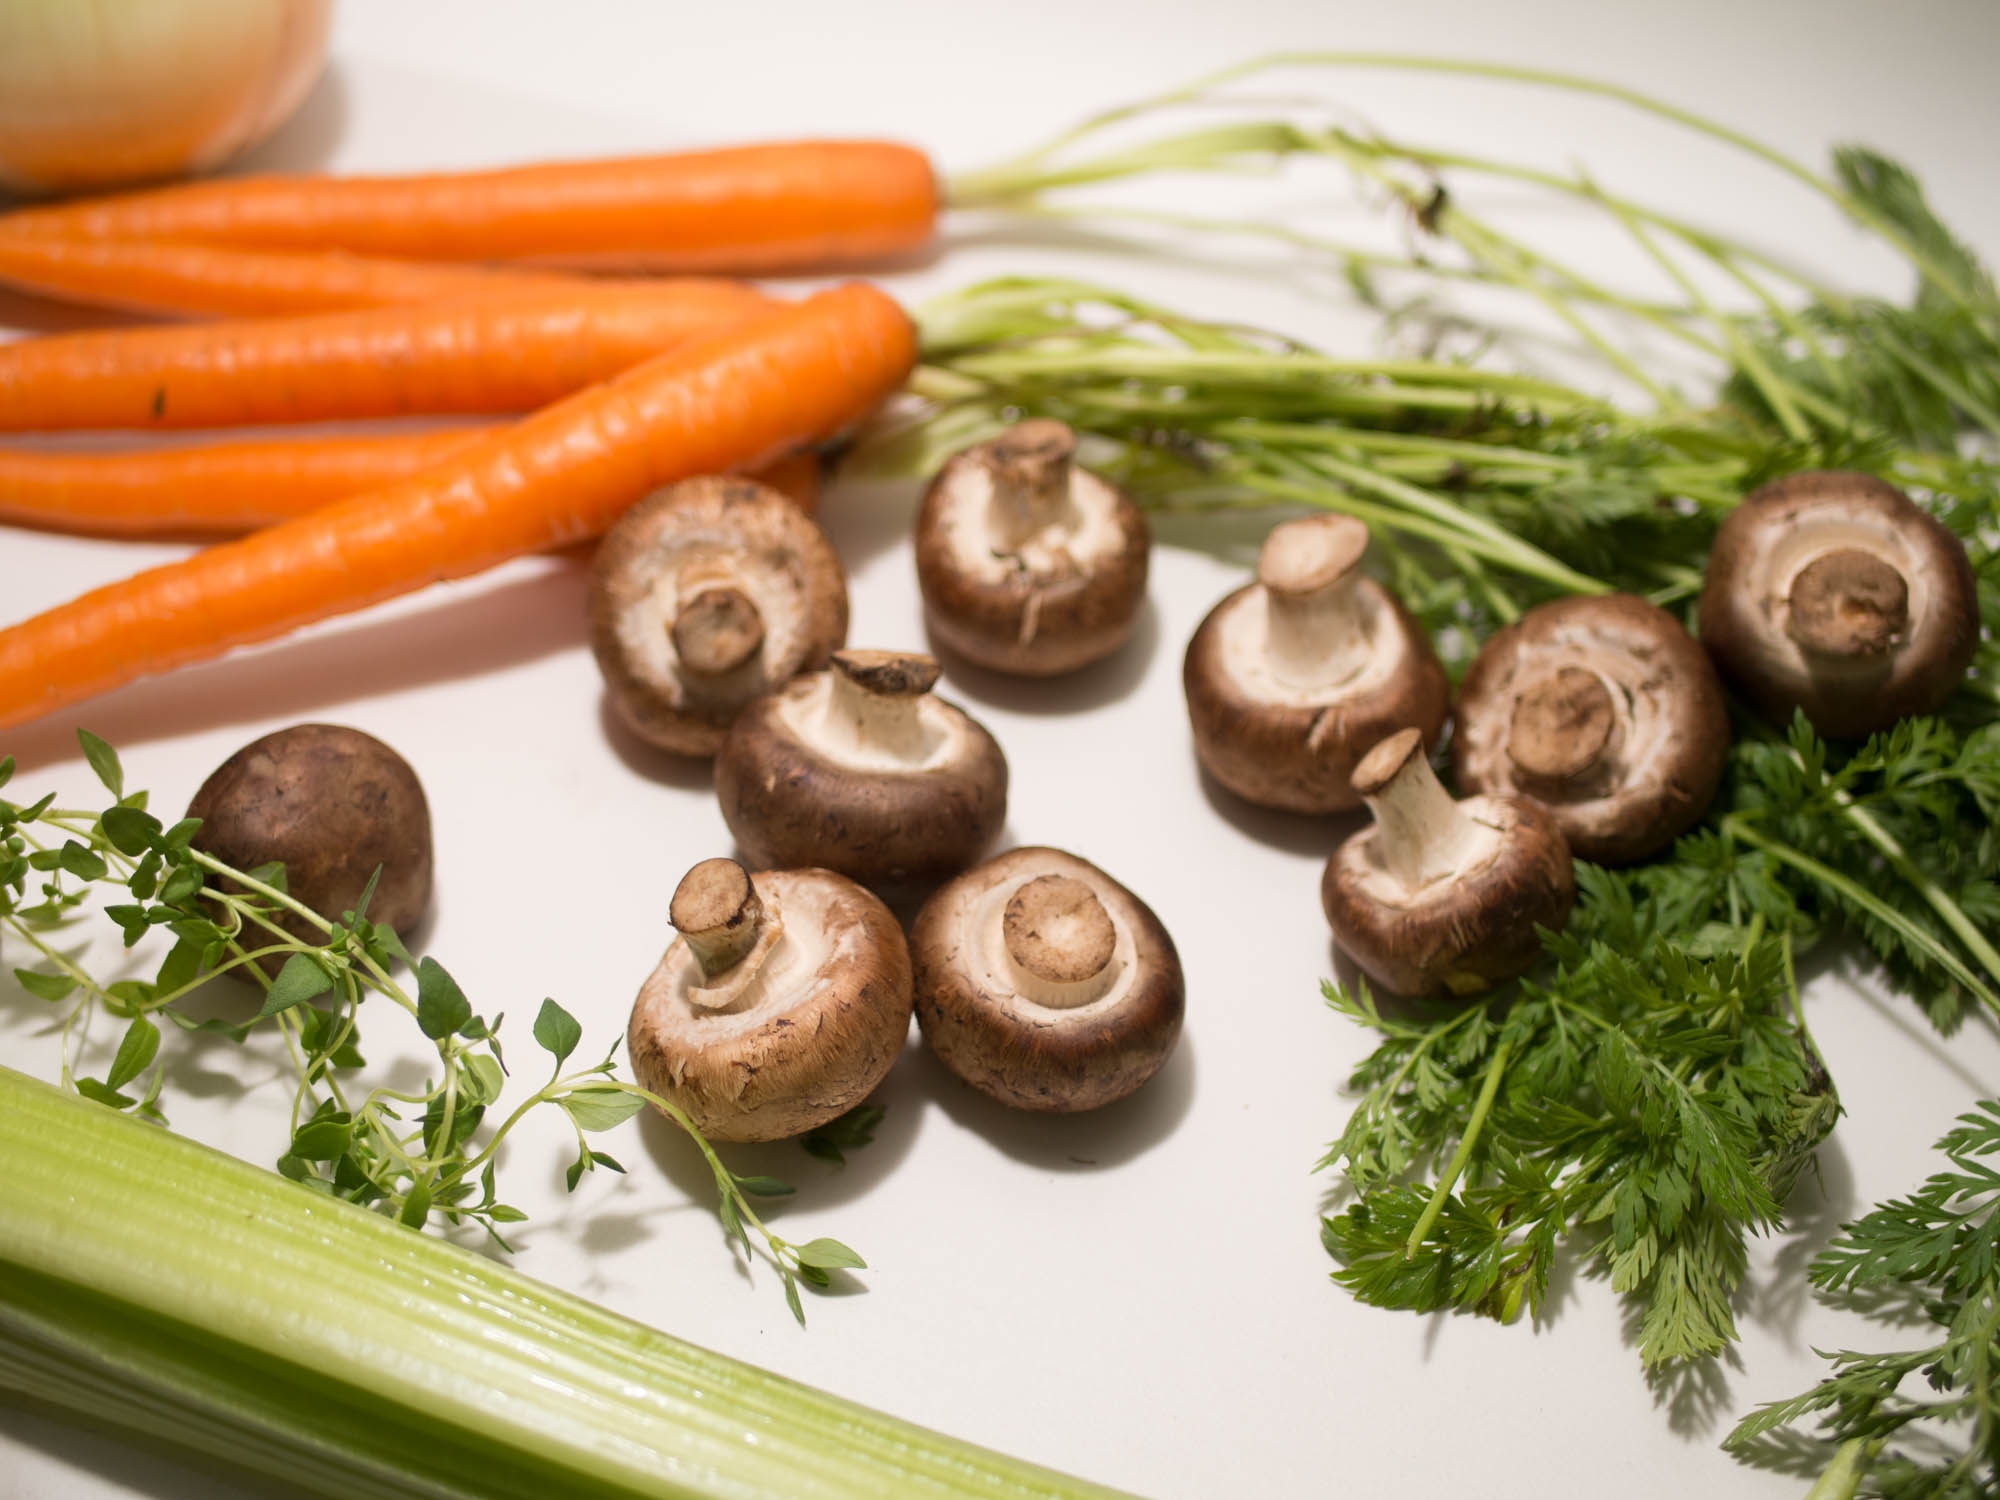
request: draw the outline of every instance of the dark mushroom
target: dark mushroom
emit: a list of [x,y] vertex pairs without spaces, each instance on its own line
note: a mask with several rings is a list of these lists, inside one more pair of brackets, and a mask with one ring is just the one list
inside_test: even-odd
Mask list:
[[1145,594],[1150,540],[1146,522],[1134,503],[1119,488],[1075,463],[1075,435],[1063,423],[1036,418],[953,456],[929,486],[917,523],[914,550],[930,632],[941,643],[979,665],[1016,675],[1049,676],[1074,670],[1111,654],[1131,636]]
[[1321,889],[1324,910],[1341,949],[1386,991],[1402,996],[1472,995],[1528,970],[1542,954],[1536,927],[1561,930],[1575,898],[1570,850],[1552,815],[1537,803],[1517,797],[1481,796],[1454,803],[1423,756],[1420,734],[1412,728],[1392,735],[1369,752],[1355,769],[1354,780],[1376,822],[1342,842],[1325,867]]
[[598,550],[590,597],[592,647],[617,716],[648,743],[681,755],[713,756],[741,706],[805,671],[819,668],[846,637],[849,603],[838,558],[820,529],[781,493],[748,479],[703,477],[667,487],[635,505],[608,532]]
[[1753,492],[1724,520],[1713,542],[1697,616],[1701,639],[1724,679],[1764,718],[1783,725],[1800,709],[1820,733],[1835,738],[1863,737],[1908,716],[1937,711],[1963,680],[1978,644],[1980,628],[1975,581],[1962,543],[1899,490],[1876,477],[1853,472],[1808,472],[1782,479]]
[[939,673],[936,660],[924,654],[844,650],[833,653],[830,670],[801,676],[782,690],[754,702],[738,717],[716,759],[715,786],[724,819],[748,862],[757,867],[823,867],[862,881],[918,881],[946,877],[973,863],[1001,830],[1006,810],[1007,767],[999,746],[977,721],[930,693]]
[[1031,847],[1012,850],[969,870],[938,890],[920,910],[910,934],[918,1022],[929,1047],[961,1079],[1007,1105],[1047,1113],[1095,1109],[1131,1094],[1158,1071],[1178,1040],[1184,1009],[1184,980],[1172,940],[1147,905],[1096,867],[1058,849]]
[[1453,760],[1459,787],[1469,794],[1529,795],[1550,809],[1577,857],[1609,864],[1631,863],[1664,849],[1699,820],[1717,790],[1727,756],[1729,727],[1723,692],[1705,653],[1669,613],[1634,595],[1558,599],[1531,610],[1485,642],[1462,681],[1455,713]]
[[865,1099],[886,1074],[906,1038],[912,1008],[909,957],[901,930],[889,910],[864,888],[825,870],[764,871],[751,876],[730,860],[712,859],[693,867],[674,894],[670,916],[679,933],[639,992],[627,1034],[634,1075],[645,1088],[673,1102],[704,1135],[719,1141],[763,1141],[792,1137],[832,1120]]
[[[373,878],[366,917],[406,936],[429,910],[434,859],[429,809],[421,783],[407,761],[379,739],[343,725],[302,724],[271,733],[239,749],[202,783],[186,814],[202,821],[191,845],[245,873],[275,861],[284,864],[287,894],[331,921],[354,909]],[[302,917],[287,914],[278,924],[301,941],[318,944],[327,936]],[[263,966],[274,974],[284,957],[272,955]]]
[[1365,525],[1347,516],[1325,515],[1285,522],[1272,530],[1260,551],[1257,582],[1231,594],[1211,611],[1190,641],[1184,664],[1184,687],[1196,752],[1204,768],[1223,786],[1257,805],[1303,813],[1331,813],[1357,808],[1362,800],[1350,782],[1355,763],[1380,738],[1406,725],[1420,728],[1427,747],[1436,744],[1449,707],[1449,684],[1428,638],[1391,592],[1359,570],[1369,540]]

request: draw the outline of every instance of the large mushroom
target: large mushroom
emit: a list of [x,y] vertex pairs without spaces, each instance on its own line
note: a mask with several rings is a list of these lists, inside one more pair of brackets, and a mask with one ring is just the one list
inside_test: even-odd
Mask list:
[[1344,840],[1327,862],[1321,888],[1323,907],[1340,948],[1385,990],[1401,996],[1472,995],[1528,970],[1542,952],[1537,927],[1560,931],[1574,902],[1574,876],[1568,844],[1551,814],[1534,800],[1484,795],[1455,802],[1441,786],[1424,755],[1419,731],[1406,728],[1375,746],[1354,770],[1354,784],[1368,804],[1376,823]]
[[1190,642],[1184,664],[1184,686],[1196,752],[1202,765],[1223,786],[1257,805],[1302,813],[1332,813],[1358,808],[1361,798],[1350,780],[1356,763],[1373,744],[1400,727],[1416,726],[1428,747],[1436,743],[1449,707],[1449,684],[1428,638],[1394,595],[1359,569],[1369,540],[1365,525],[1347,516],[1323,515],[1284,522],[1269,532],[1260,552],[1256,581],[1228,596],[1208,614]]
[[757,867],[823,867],[862,881],[919,881],[946,877],[972,864],[998,834],[1006,815],[1007,766],[999,746],[981,724],[931,693],[940,669],[929,655],[867,650],[835,651],[829,670],[803,675],[782,690],[753,702],[735,721],[715,762],[715,787],[724,819],[748,862]]
[[866,890],[825,870],[764,871],[751,876],[731,860],[710,859],[690,869],[673,896],[669,917],[679,933],[637,995],[628,1029],[628,1050],[638,1082],[678,1106],[704,1135],[720,1141],[766,1141],[794,1136],[832,1120],[864,1100],[888,1071],[906,1038],[911,1012],[911,973],[904,935],[888,908]]
[[1577,856],[1606,864],[1631,863],[1664,849],[1698,820],[1717,790],[1727,756],[1729,729],[1723,692],[1705,653],[1669,613],[1633,595],[1564,598],[1539,606],[1488,639],[1461,682],[1455,717],[1453,758],[1459,787],[1470,794],[1529,795],[1549,808]]
[[[432,828],[426,795],[414,770],[399,753],[375,737],[347,726],[307,723],[272,732],[242,747],[205,779],[188,806],[187,816],[200,821],[192,846],[245,873],[275,861],[284,865],[286,894],[331,921],[355,909],[372,882],[367,918],[408,936],[429,910],[433,876]],[[327,935],[302,917],[287,913],[273,920],[302,942],[320,944]],[[274,974],[288,955],[272,953],[261,964]]]
[[1011,850],[962,874],[936,892],[920,910],[910,934],[918,1023],[931,1050],[962,1080],[1008,1105],[1047,1113],[1096,1109],[1131,1094],[1159,1070],[1177,1042],[1184,1011],[1184,980],[1174,945],[1150,908],[1094,865],[1058,849],[1030,847]]
[[1820,733],[1835,738],[1862,737],[1906,717],[1938,710],[1962,681],[1979,642],[1980,624],[1974,578],[1961,541],[1895,487],[1868,474],[1832,471],[1795,474],[1754,491],[1723,521],[1713,544],[1697,614],[1700,636],[1723,677],[1766,719],[1783,724],[1800,708]]
[[927,490],[915,533],[916,566],[930,630],[937,640],[977,664],[1016,675],[1049,676],[1074,670],[1111,654],[1131,636],[1145,594],[1150,537],[1143,515],[1121,489],[1075,463],[1076,436],[1061,422],[1035,418],[955,455],[946,463]]
[[820,529],[782,494],[762,484],[742,478],[700,477],[667,487],[633,506],[608,532],[598,550],[590,596],[591,643],[614,710],[635,733],[657,747],[683,755],[713,756],[741,706],[805,671],[818,669],[845,639],[849,604],[839,559]]

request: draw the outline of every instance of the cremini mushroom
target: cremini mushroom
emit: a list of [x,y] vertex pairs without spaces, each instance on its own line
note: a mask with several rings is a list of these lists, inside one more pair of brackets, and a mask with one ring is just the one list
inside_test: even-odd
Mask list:
[[[373,881],[366,917],[403,935],[410,934],[429,909],[433,877],[432,827],[426,796],[415,771],[399,753],[375,737],[347,726],[307,723],[272,732],[242,747],[205,779],[188,806],[187,816],[201,821],[191,845],[245,873],[275,861],[284,864],[286,893],[332,921],[355,908]],[[303,917],[287,914],[275,920],[300,940],[317,944],[327,936]],[[288,956],[278,952],[259,962],[275,974]]]
[[939,889],[920,910],[910,934],[918,1022],[929,1048],[961,1079],[1007,1105],[1038,1111],[1073,1112],[1097,1108],[1129,1095],[1157,1072],[1178,1041],[1184,1010],[1184,979],[1174,945],[1150,908],[1094,865],[1060,850],[1030,846],[1009,851],[968,871]]
[[711,1140],[762,1141],[792,1137],[832,1120],[862,1101],[884,1077],[907,1036],[911,1012],[911,975],[907,946],[895,918],[876,897],[847,879],[824,870],[747,871],[728,859],[709,859],[690,869],[673,895],[669,918],[679,933],[637,995],[628,1029],[628,1052],[639,1083],[677,1105]]
[[1727,755],[1730,731],[1722,688],[1703,650],[1669,613],[1633,595],[1562,598],[1531,610],[1485,642],[1461,682],[1455,717],[1453,760],[1459,787],[1467,793],[1529,795],[1550,809],[1577,857],[1609,864],[1631,863],[1664,849],[1698,820],[1717,790]]
[[1039,418],[1017,424],[997,437],[956,454],[945,464],[927,491],[914,534],[917,572],[930,630],[937,641],[977,664],[1016,675],[1049,676],[1074,670],[1111,654],[1131,636],[1146,590],[1150,536],[1144,517],[1124,491],[1075,463],[1076,436],[1061,422]]
[[621,720],[650,744],[683,755],[713,756],[741,706],[803,672],[821,667],[846,636],[849,603],[838,557],[818,527],[778,491],[744,478],[701,477],[667,487],[635,505],[609,530],[598,551],[590,595],[591,642],[613,706]]
[[1324,515],[1284,522],[1269,532],[1260,552],[1256,581],[1228,596],[1207,615],[1187,647],[1183,677],[1195,748],[1201,763],[1220,784],[1257,805],[1302,813],[1330,813],[1356,808],[1362,800],[1350,782],[1354,766],[1371,745],[1400,727],[1416,726],[1430,747],[1441,731],[1449,704],[1449,683],[1427,637],[1394,595],[1359,569],[1369,538],[1364,524],[1346,516]]
[[1552,815],[1536,802],[1519,797],[1479,796],[1456,802],[1441,786],[1424,755],[1419,731],[1406,728],[1373,747],[1354,770],[1354,783],[1374,815],[1375,824],[1345,839],[1326,864],[1321,890],[1324,909],[1340,948],[1385,990],[1402,996],[1472,995],[1527,970],[1542,953],[1536,927],[1561,930],[1575,898],[1570,849]]
[[828,670],[799,677],[784,689],[752,703],[737,719],[716,759],[715,786],[724,819],[748,862],[757,867],[824,867],[863,881],[919,881],[946,877],[973,863],[1000,831],[1006,812],[1007,765],[998,744],[976,720],[931,693],[940,669],[929,655],[870,650],[835,651]]
[[1887,727],[1898,719],[1939,709],[1963,679],[1978,643],[1980,627],[1974,578],[1962,543],[1899,490],[1874,476],[1849,472],[1807,472],[1771,483],[1749,495],[1721,524],[1712,547],[1697,617],[1701,639],[1725,680],[1764,718],[1783,724],[1800,708],[1820,733],[1837,738],[1860,737]]

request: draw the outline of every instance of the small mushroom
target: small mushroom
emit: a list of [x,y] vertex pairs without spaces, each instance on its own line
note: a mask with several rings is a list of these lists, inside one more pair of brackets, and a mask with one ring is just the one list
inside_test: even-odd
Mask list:
[[794,1136],[826,1123],[861,1102],[885,1076],[907,1036],[911,1010],[911,963],[901,929],[888,909],[864,888],[825,870],[746,871],[728,859],[709,859],[689,870],[673,896],[669,917],[679,933],[637,995],[628,1030],[628,1050],[638,1082],[678,1106],[706,1137],[725,1141],[766,1141]]
[[590,596],[591,642],[615,712],[636,734],[657,747],[683,755],[713,756],[741,706],[805,671],[819,668],[846,637],[849,603],[838,557],[820,529],[780,492],[742,478],[702,477],[666,487],[634,505],[607,533],[597,553]]
[[[345,726],[310,723],[292,726],[259,738],[235,752],[204,781],[189,804],[187,816],[201,821],[192,846],[244,872],[275,861],[284,864],[286,893],[330,921],[355,908],[373,879],[367,917],[405,936],[411,932],[429,910],[433,874],[432,826],[426,797],[415,771],[399,753],[373,736]],[[289,915],[276,919],[284,929],[308,944],[323,942],[326,934],[301,917]],[[274,975],[286,956],[277,953],[260,962]]]
[[1098,1108],[1131,1094],[1158,1071],[1178,1040],[1184,1009],[1184,980],[1173,942],[1150,909],[1132,893],[1088,862],[1054,848],[1028,847],[1009,851],[962,874],[936,892],[919,912],[910,935],[918,1023],[931,1050],[961,1079],[1005,1104],[1041,1112],[1075,1112]]
[[973,863],[998,833],[1006,812],[1007,766],[991,734],[960,709],[932,695],[939,667],[929,655],[868,650],[835,651],[829,670],[800,676],[782,690],[753,702],[736,720],[716,759],[715,786],[724,819],[748,862],[757,867],[824,867],[865,882],[945,878]]
[[1400,996],[1472,995],[1528,970],[1542,954],[1536,927],[1561,930],[1575,898],[1570,849],[1549,811],[1527,798],[1482,795],[1455,802],[1437,779],[1423,753],[1419,731],[1406,728],[1375,746],[1354,770],[1354,785],[1367,802],[1376,824],[1343,840],[1325,867],[1321,890],[1324,909],[1340,948],[1384,989]]
[[1449,707],[1449,683],[1427,637],[1394,595],[1358,568],[1369,541],[1366,526],[1348,516],[1324,515],[1283,522],[1269,533],[1260,552],[1256,582],[1229,595],[1208,614],[1190,642],[1184,664],[1185,693],[1197,757],[1216,781],[1255,805],[1302,813],[1331,813],[1355,809],[1362,800],[1350,780],[1356,763],[1379,739],[1405,725],[1420,728],[1426,747],[1436,744]]
[[1027,676],[1051,676],[1080,668],[1112,653],[1131,636],[1146,589],[1150,536],[1144,517],[1124,491],[1075,463],[1076,436],[1061,422],[1035,418],[955,455],[946,463],[928,489],[915,530],[916,566],[930,630],[937,640],[970,660],[998,671]]
[[1765,719],[1783,724],[1800,708],[1820,733],[1835,738],[1864,737],[1905,717],[1936,711],[1961,683],[1979,642],[1980,626],[1974,578],[1962,542],[1897,489],[1872,475],[1838,471],[1799,473],[1755,490],[1722,522],[1712,547],[1697,616],[1701,638],[1724,679]]
[[1460,683],[1453,756],[1459,786],[1468,793],[1530,796],[1550,809],[1576,856],[1610,865],[1638,861],[1668,846],[1699,819],[1717,790],[1728,751],[1729,727],[1722,689],[1704,651],[1669,613],[1633,595],[1566,598],[1538,606],[1487,640]]

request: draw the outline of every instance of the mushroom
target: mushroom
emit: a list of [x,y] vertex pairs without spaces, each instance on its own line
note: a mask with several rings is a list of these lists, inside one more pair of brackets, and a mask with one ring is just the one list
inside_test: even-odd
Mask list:
[[[346,726],[310,723],[292,726],[259,738],[235,752],[200,785],[186,812],[201,823],[191,845],[243,872],[277,861],[284,865],[286,894],[331,921],[354,909],[373,880],[367,918],[406,936],[429,910],[433,872],[432,830],[427,800],[417,774],[399,753],[373,736]],[[318,944],[327,936],[302,917],[286,914],[273,920],[303,942]],[[260,962],[274,975],[288,955],[272,954]]]
[[1145,594],[1150,538],[1146,521],[1128,495],[1101,477],[1075,465],[1075,434],[1061,422],[1037,418],[1017,424],[994,439],[955,454],[927,490],[915,533],[916,566],[930,630],[947,647],[979,665],[1022,676],[1050,676],[1074,670],[1111,654],[1131,636]]
[[1534,608],[1485,642],[1461,682],[1455,718],[1453,759],[1459,786],[1470,794],[1528,795],[1550,809],[1576,856],[1610,865],[1638,861],[1668,846],[1699,819],[1717,790],[1729,746],[1729,726],[1722,688],[1703,650],[1668,612],[1632,595],[1563,598]]
[[1214,780],[1254,804],[1293,812],[1328,813],[1355,809],[1362,800],[1350,782],[1355,764],[1369,747],[1399,727],[1416,726],[1428,747],[1438,739],[1449,705],[1449,682],[1425,634],[1390,591],[1358,570],[1369,536],[1364,524],[1346,516],[1323,515],[1283,522],[1269,533],[1260,551],[1256,582],[1227,596],[1205,618],[1189,644],[1184,665],[1184,688],[1197,756]]
[[638,993],[629,1023],[628,1050],[636,1078],[645,1088],[673,1102],[706,1137],[725,1141],[766,1141],[794,1136],[832,1120],[863,1100],[885,1076],[906,1038],[912,1009],[909,953],[896,919],[876,897],[847,879],[824,870],[765,871],[752,875],[728,859],[709,859],[690,869],[673,895],[669,917],[678,934]]
[[1432,773],[1417,729],[1404,729],[1373,747],[1354,770],[1354,785],[1367,802],[1376,824],[1345,839],[1327,863],[1321,885],[1322,904],[1340,948],[1384,989],[1402,996],[1471,995],[1526,971],[1543,951],[1535,928],[1562,929],[1574,901],[1574,877],[1568,845],[1552,814],[1526,798],[1488,795],[1455,802]]
[[1906,717],[1938,710],[1963,679],[1978,644],[1980,624],[1974,578],[1962,542],[1896,488],[1870,475],[1834,471],[1795,474],[1754,491],[1724,520],[1714,540],[1699,605],[1699,632],[1720,673],[1763,718],[1782,723],[1800,708],[1820,733],[1835,738],[1863,737]]
[[1184,1009],[1184,981],[1173,942],[1147,905],[1092,864],[1053,848],[1029,847],[1009,851],[964,873],[938,890],[921,908],[909,935],[919,1024],[927,1044],[945,1065],[967,1083],[1010,1106],[1039,1111],[1076,1112],[1100,1107],[1131,1094],[1158,1071],[1178,1040]]
[[824,867],[863,881],[922,880],[946,877],[973,863],[998,833],[1006,812],[1007,767],[1000,748],[987,731],[963,711],[931,694],[940,669],[929,655],[869,650],[833,652],[830,670],[800,676],[782,690],[753,702],[734,723],[715,762],[715,786],[724,819],[749,864],[760,867]]
[[820,529],[780,492],[743,478],[701,477],[670,486],[635,504],[607,533],[597,553],[590,595],[591,644],[616,713],[636,734],[657,747],[683,755],[713,756],[741,706],[805,671],[819,668],[846,637],[849,603],[838,557]]

